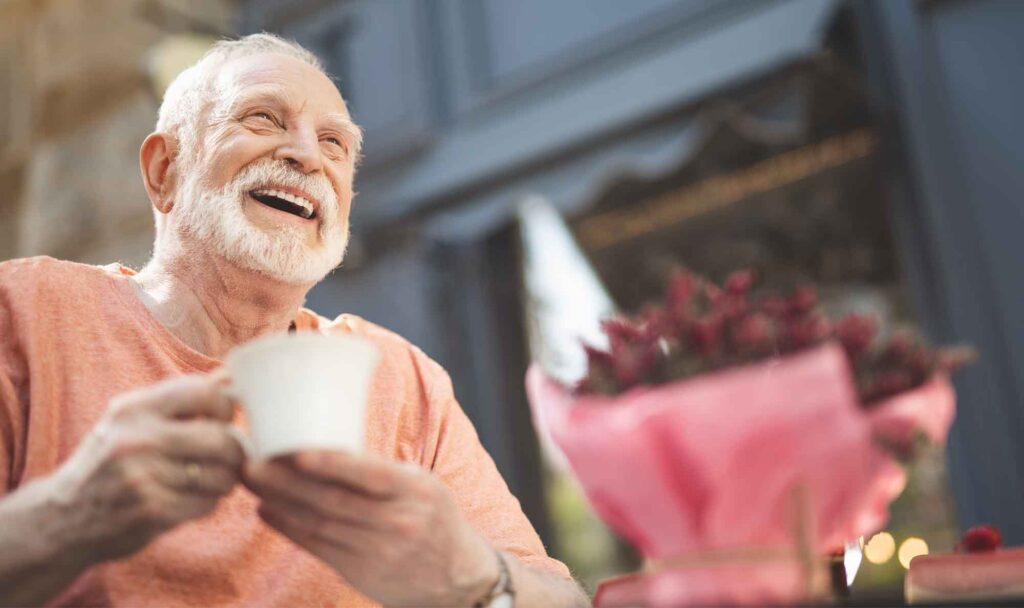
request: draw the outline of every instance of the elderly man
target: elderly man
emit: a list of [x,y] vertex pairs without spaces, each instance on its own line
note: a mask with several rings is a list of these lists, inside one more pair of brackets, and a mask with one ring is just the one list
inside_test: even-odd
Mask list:
[[[549,558],[455,400],[447,374],[402,338],[349,314],[330,322],[301,307],[308,290],[343,260],[360,135],[341,96],[310,52],[265,33],[219,44],[168,88],[154,133],[144,141],[140,154],[142,177],[155,212],[157,228],[153,259],[138,273],[118,265],[96,267],[37,257],[0,264],[0,594],[0,601],[17,605],[294,606],[418,605],[549,606],[586,604],[585,597],[562,564]],[[232,432],[236,407],[224,394],[220,359],[230,349],[255,337],[290,330],[362,335],[383,354],[371,394],[367,433],[369,455],[309,451],[266,463],[248,463]]]

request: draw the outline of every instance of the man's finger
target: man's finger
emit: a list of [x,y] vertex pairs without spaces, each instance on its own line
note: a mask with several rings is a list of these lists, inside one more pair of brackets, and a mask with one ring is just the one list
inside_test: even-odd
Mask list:
[[211,497],[221,496],[229,492],[239,481],[238,471],[221,465],[188,461],[180,461],[164,459],[156,459],[152,464],[152,473],[157,482],[169,489],[181,494],[193,494]]
[[217,463],[236,470],[240,468],[245,459],[245,452],[228,424],[209,420],[198,419],[178,421],[160,421],[157,433],[157,441],[161,452],[169,457],[180,460]]
[[279,461],[251,464],[246,468],[244,483],[265,501],[310,510],[325,518],[340,520],[354,525],[372,528],[381,527],[383,518],[390,506],[390,500],[372,497],[331,481],[327,481],[297,473],[294,467]]
[[293,461],[297,472],[320,480],[343,485],[353,490],[377,498],[389,498],[401,495],[413,480],[414,471],[406,465],[370,455],[358,455],[336,451],[307,451],[295,455]]
[[302,538],[308,542],[314,540],[331,545],[335,549],[351,555],[378,545],[380,541],[375,539],[374,533],[365,529],[334,520],[325,520],[313,511],[291,505],[281,505],[263,502],[258,509],[259,516],[267,523],[290,536]]
[[155,385],[134,391],[122,397],[129,400],[128,408],[132,410],[142,410],[149,411],[168,418],[208,417],[230,422],[234,413],[234,406],[217,381],[201,375],[187,375],[166,380]]

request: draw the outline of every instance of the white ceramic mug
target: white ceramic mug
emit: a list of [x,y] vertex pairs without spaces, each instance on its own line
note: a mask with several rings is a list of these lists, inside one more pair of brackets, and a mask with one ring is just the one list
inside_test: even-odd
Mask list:
[[225,364],[233,380],[232,393],[241,403],[249,421],[251,444],[245,446],[254,459],[264,459],[306,449],[338,449],[359,452],[363,449],[367,403],[371,379],[379,359],[377,349],[365,339],[352,336],[300,332],[263,337],[243,345],[227,354]]

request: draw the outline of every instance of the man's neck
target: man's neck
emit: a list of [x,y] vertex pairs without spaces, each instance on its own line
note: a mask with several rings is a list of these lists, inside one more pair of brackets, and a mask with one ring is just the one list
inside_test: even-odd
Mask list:
[[235,346],[264,334],[287,331],[312,285],[285,283],[239,267],[218,256],[201,254],[194,256],[179,255],[167,260],[155,257],[132,280],[140,299],[161,323],[188,346],[212,358],[221,358]]

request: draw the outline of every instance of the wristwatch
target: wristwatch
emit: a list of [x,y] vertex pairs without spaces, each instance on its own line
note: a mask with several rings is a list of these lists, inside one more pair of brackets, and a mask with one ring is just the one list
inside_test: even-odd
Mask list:
[[499,567],[499,576],[497,581],[487,595],[473,604],[473,608],[513,608],[515,593],[509,569],[504,555],[500,551],[495,551],[495,555],[498,561]]

